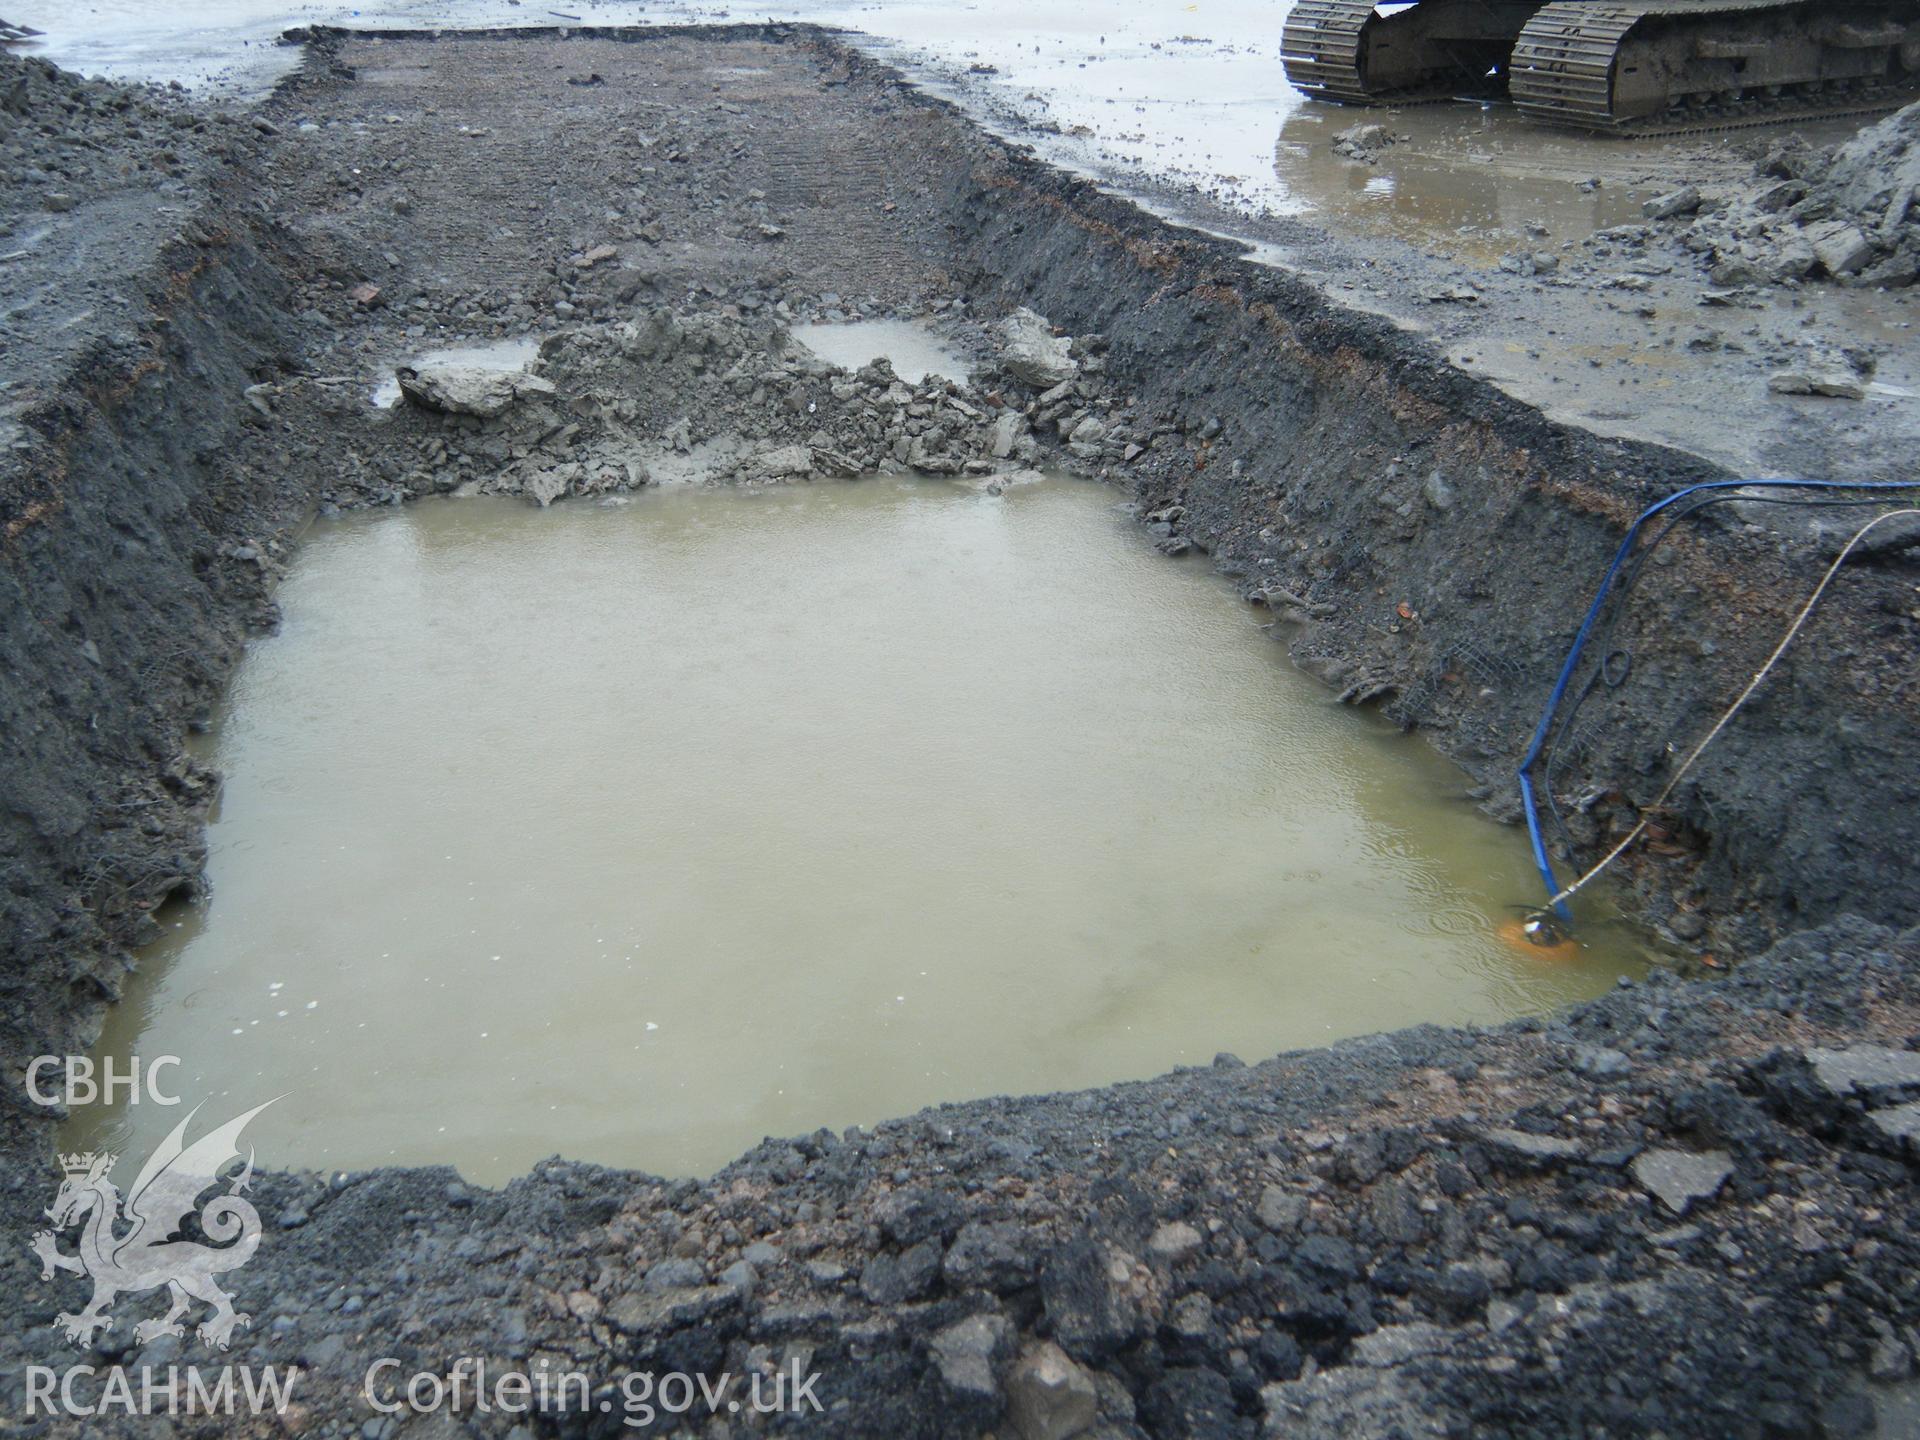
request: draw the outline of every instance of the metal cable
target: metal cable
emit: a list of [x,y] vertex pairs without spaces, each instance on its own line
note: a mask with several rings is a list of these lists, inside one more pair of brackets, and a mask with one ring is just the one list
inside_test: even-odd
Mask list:
[[1699,758],[1759,688],[1802,629],[1832,581],[1858,544],[1877,526],[1889,520],[1905,516],[1920,517],[1920,507],[1909,507],[1883,512],[1858,529],[1835,558],[1763,665],[1758,669],[1737,698],[1689,754],[1627,835],[1598,863],[1551,898],[1548,905],[1559,907],[1604,871],[1645,832],[1652,814],[1659,811]]

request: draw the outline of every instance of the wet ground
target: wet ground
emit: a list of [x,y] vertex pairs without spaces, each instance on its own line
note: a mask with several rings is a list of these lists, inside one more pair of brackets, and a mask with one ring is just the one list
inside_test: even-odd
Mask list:
[[911,385],[930,375],[964,381],[968,368],[965,358],[948,345],[928,326],[900,320],[880,320],[846,324],[820,323],[796,327],[793,337],[825,363],[857,371],[876,357],[886,357],[902,380]]
[[[1459,773],[1421,742],[1342,710],[1284,659],[1223,580],[1156,555],[1104,486],[1061,478],[990,495],[967,483],[883,479],[763,494],[668,489],[611,508],[462,500],[314,526],[282,591],[283,630],[249,650],[207,759],[227,777],[211,836],[210,904],[176,914],[108,1028],[110,1052],[182,1056],[181,1090],[215,1099],[285,1094],[259,1131],[280,1163],[324,1169],[441,1162],[493,1184],[554,1153],[668,1174],[705,1173],[766,1135],[870,1122],[935,1101],[1075,1088],[1417,1023],[1503,1020],[1589,996],[1646,967],[1631,932],[1588,906],[1582,950],[1538,951],[1515,943],[1510,905],[1535,889],[1522,838],[1464,802]],[[177,1118],[153,1107],[86,1111],[68,1146],[137,1151]]]
[[[1657,439],[1752,475],[1896,479],[1891,454],[1920,444],[1920,374],[1910,293],[1884,297],[1822,285],[1771,291],[1733,312],[1702,310],[1703,273],[1686,256],[1623,290],[1605,254],[1576,250],[1598,230],[1638,219],[1642,201],[1691,182],[1708,191],[1745,180],[1768,131],[1623,143],[1543,131],[1501,105],[1454,103],[1385,112],[1311,102],[1287,83],[1279,52],[1286,7],[1231,0],[1185,5],[1146,0],[1104,6],[801,2],[770,13],[865,33],[869,48],[994,131],[1181,221],[1253,244],[1255,254],[1319,280],[1344,301],[1431,336],[1439,352],[1555,416],[1607,434]],[[163,16],[123,0],[70,9],[41,2],[15,16],[50,33],[30,49],[84,71],[189,82],[227,93],[258,94],[286,73],[300,52],[273,43],[285,25],[321,23],[363,28],[676,24],[739,18],[720,6],[635,4],[518,5],[506,0],[429,0],[361,6],[217,0]],[[1772,394],[1768,376],[1844,346],[1867,347],[1881,368],[1865,403]],[[1404,138],[1365,163],[1336,156],[1328,145],[1341,128],[1375,120]],[[1566,268],[1546,279],[1499,269],[1503,255],[1551,250]],[[1829,144],[1851,132],[1847,121],[1801,127],[1809,139]]]

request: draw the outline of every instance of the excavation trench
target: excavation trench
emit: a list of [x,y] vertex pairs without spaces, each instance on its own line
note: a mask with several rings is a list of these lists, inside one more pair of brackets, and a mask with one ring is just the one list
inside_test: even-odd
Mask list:
[[[1645,965],[1604,901],[1587,909],[1580,947],[1538,948],[1516,939],[1514,905],[1534,884],[1521,837],[1475,812],[1452,765],[1379,720],[1337,709],[1257,628],[1261,615],[1200,564],[1158,556],[1096,481],[1034,477],[991,495],[977,483],[900,476],[741,492],[675,488],[530,514],[524,502],[480,497],[322,523],[309,530],[280,593],[282,629],[249,649],[205,757],[226,778],[209,833],[208,904],[172,915],[110,1023],[102,1061],[175,1054],[183,1092],[225,1099],[284,1094],[258,1139],[282,1163],[327,1170],[439,1162],[495,1185],[553,1152],[663,1174],[708,1173],[758,1140],[986,1094],[1077,1088],[1422,1022],[1498,1021],[1588,997]],[[141,1152],[176,1122],[164,1108],[85,1106],[63,1145]]]
[[[1039,1339],[1060,1344],[1096,1396],[1103,1430],[1127,1435],[1550,1432],[1571,1403],[1599,1429],[1745,1434],[1759,1394],[1774,1433],[1810,1433],[1885,1321],[1919,1321],[1906,1280],[1920,1261],[1899,1134],[1821,1088],[1813,1056],[1867,1042],[1898,1053],[1920,1024],[1909,923],[1919,895],[1911,559],[1896,549],[1849,565],[1808,637],[1623,867],[1622,907],[1689,954],[1739,962],[1727,983],[1643,982],[1534,1015],[1613,983],[1619,954],[1548,966],[1488,947],[1506,905],[1534,898],[1514,817],[1512,770],[1622,527],[1679,485],[1723,477],[1690,456],[1546,421],[1380,320],[1004,147],[826,34],[782,28],[311,38],[307,64],[258,118],[211,131],[195,210],[125,303],[89,310],[22,361],[0,486],[0,816],[12,1076],[38,1055],[192,1044],[181,1071],[233,1113],[287,1089],[253,1193],[267,1226],[232,1360],[296,1364],[343,1433],[369,1417],[360,1382],[377,1356],[577,1365],[601,1383],[651,1367],[818,1364],[823,1434],[977,1434],[1005,1430],[1010,1363]],[[1563,862],[1601,854],[1764,655],[1833,547],[1818,525],[1733,506],[1674,535],[1610,638],[1632,657],[1584,710],[1552,779]],[[15,1103],[4,1112],[8,1233],[44,1225],[58,1132],[140,1150],[155,1121]],[[861,318],[939,333],[968,372],[824,366],[794,335]],[[396,357],[520,346],[507,390],[372,404]],[[81,1300],[10,1244],[11,1361],[72,1363],[50,1321]],[[1678,1223],[1635,1167],[1644,1153],[1725,1154],[1715,1188]],[[703,1175],[757,1132],[784,1132],[703,1178],[669,1182],[597,1161]],[[489,1180],[541,1163],[495,1193],[415,1162],[442,1158]],[[601,1416],[542,1416],[539,1432],[613,1433]],[[471,1078],[478,1098],[421,1092],[428,1071]],[[660,1108],[683,1083],[715,1108]]]

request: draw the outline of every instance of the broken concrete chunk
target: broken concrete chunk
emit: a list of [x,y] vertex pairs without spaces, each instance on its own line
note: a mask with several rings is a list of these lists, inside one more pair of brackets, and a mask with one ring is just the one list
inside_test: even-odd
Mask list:
[[1909,1153],[1920,1152],[1920,1100],[1902,1105],[1874,1111],[1869,1114],[1868,1120],[1881,1134]]
[[1698,188],[1690,184],[1675,191],[1646,202],[1643,206],[1643,215],[1648,219],[1661,220],[1696,211],[1702,202]]
[[1278,1232],[1292,1231],[1306,1216],[1308,1202],[1304,1196],[1287,1192],[1279,1187],[1270,1185],[1263,1190],[1256,1212],[1258,1220],[1268,1230]]
[[1007,1382],[1008,1406],[1015,1428],[1022,1440],[1070,1440],[1093,1425],[1097,1416],[1097,1392],[1092,1378],[1052,1342],[1038,1342],[1027,1349],[1015,1365]]
[[998,416],[992,425],[989,448],[992,458],[1005,459],[1012,456],[1016,443],[1029,427],[1026,418],[1017,412],[1007,411]]
[[1615,1079],[1630,1073],[1632,1067],[1631,1058],[1616,1048],[1580,1045],[1575,1048],[1574,1068],[1582,1074],[1594,1079]]
[[1001,322],[1001,349],[999,359],[1001,368],[1023,384],[1035,389],[1050,390],[1073,379],[1078,373],[1078,362],[1071,357],[1069,339],[1054,336],[1048,321],[1023,306]]
[[565,478],[556,470],[546,470],[537,473],[527,479],[523,488],[526,495],[544,509],[566,493],[568,487]]
[[807,475],[813,469],[813,455],[810,446],[796,443],[772,448],[754,456],[750,463],[753,471],[761,477],[771,479],[788,478]]
[[1768,380],[1768,390],[1779,394],[1824,396],[1856,400],[1865,398],[1866,384],[1848,370],[1821,366],[1809,366],[1775,372]]
[[1330,142],[1330,148],[1336,153],[1348,158],[1370,163],[1374,161],[1376,152],[1396,143],[1402,138],[1380,123],[1359,123],[1337,133]]
[[948,1389],[962,1396],[997,1402],[999,1389],[995,1373],[995,1361],[1009,1346],[1013,1333],[1012,1323],[1003,1314],[974,1314],[935,1334],[929,1343],[929,1348],[942,1379]]
[[1871,244],[1858,228],[1844,222],[1833,221],[1807,227],[1805,236],[1820,266],[1830,275],[1837,277],[1848,275],[1864,266],[1872,257],[1874,252]]
[[1584,1154],[1582,1147],[1573,1141],[1554,1136],[1538,1135],[1512,1129],[1494,1128],[1483,1131],[1483,1141],[1501,1161],[1526,1165],[1545,1165],[1581,1159]]
[[1857,1096],[1873,1101],[1892,1100],[1920,1090],[1920,1052],[1900,1051],[1873,1045],[1859,1045],[1843,1050],[1812,1048],[1805,1053],[1818,1081],[1837,1098]]
[[1633,1161],[1632,1170],[1637,1180],[1675,1215],[1683,1215],[1694,1201],[1711,1199],[1732,1172],[1733,1166],[1729,1155],[1723,1151],[1697,1153],[1668,1149],[1655,1149],[1644,1152]]
[[1149,1239],[1147,1247],[1150,1254],[1166,1260],[1176,1261],[1198,1249],[1202,1243],[1202,1237],[1196,1228],[1184,1222],[1174,1222],[1159,1227]]
[[403,395],[418,407],[439,412],[490,418],[500,415],[517,402],[528,397],[554,395],[555,388],[550,381],[522,373],[458,365],[425,365],[418,367],[399,367],[395,372]]

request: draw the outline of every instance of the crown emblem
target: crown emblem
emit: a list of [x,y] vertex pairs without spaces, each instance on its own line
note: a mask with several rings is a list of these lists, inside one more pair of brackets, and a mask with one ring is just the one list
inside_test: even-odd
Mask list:
[[95,1162],[102,1157],[96,1152],[72,1153],[61,1153],[58,1158],[59,1163],[64,1172],[70,1176],[84,1175],[90,1172]]

